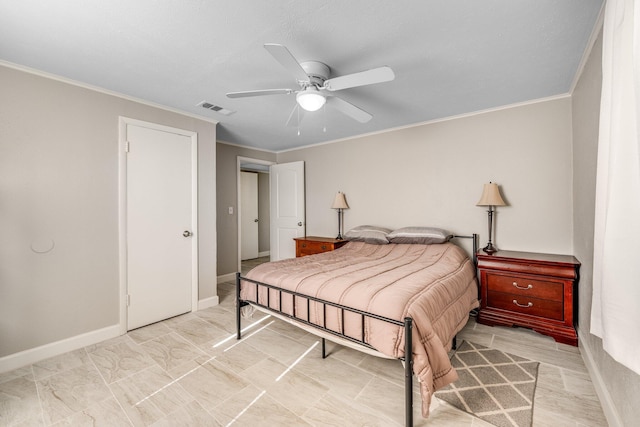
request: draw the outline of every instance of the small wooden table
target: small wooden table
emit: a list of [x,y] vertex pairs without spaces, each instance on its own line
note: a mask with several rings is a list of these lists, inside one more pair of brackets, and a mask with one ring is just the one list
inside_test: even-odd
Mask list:
[[332,238],[313,236],[306,236],[308,237],[293,238],[296,242],[296,257],[301,257],[303,256],[317,254],[334,250],[340,248],[348,242],[347,240],[340,240]]
[[483,252],[478,252],[478,267],[480,275],[481,304],[477,320],[480,324],[528,327],[538,332],[552,337],[558,342],[578,346],[578,338],[575,326],[578,313],[578,275],[580,263],[572,256],[510,251],[499,251],[489,256]]

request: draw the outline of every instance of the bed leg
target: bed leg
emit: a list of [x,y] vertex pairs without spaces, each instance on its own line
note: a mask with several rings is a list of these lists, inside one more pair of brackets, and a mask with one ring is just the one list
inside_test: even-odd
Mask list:
[[322,358],[325,359],[327,357],[326,352],[326,343],[325,338],[322,338],[321,344],[322,350]]
[[237,340],[241,340],[241,312],[240,289],[240,279],[241,273],[237,271],[236,276],[236,313],[237,335]]
[[405,413],[405,425],[409,427],[413,426],[413,376],[412,367],[413,363],[412,356],[412,319],[408,317],[404,319],[405,345]]

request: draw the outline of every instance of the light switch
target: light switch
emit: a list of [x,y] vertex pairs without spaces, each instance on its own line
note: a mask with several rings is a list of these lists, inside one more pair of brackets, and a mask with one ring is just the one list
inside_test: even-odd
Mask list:
[[234,211],[233,207],[231,205],[229,208],[228,206],[228,211],[229,215],[233,215]]

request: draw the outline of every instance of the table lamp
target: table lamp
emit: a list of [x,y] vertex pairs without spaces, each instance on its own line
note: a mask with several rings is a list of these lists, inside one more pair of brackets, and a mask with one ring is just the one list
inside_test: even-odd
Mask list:
[[338,236],[335,238],[338,240],[343,240],[342,233],[341,235],[342,229],[342,218],[344,209],[349,209],[344,193],[338,192],[335,197],[333,203],[331,207],[333,209],[337,209],[338,215]]
[[494,206],[505,206],[506,204],[502,198],[497,183],[490,183],[488,184],[484,184],[482,194],[477,206],[488,206],[488,244],[483,249],[484,253],[491,254],[497,252],[497,248],[492,243],[492,234],[493,222]]

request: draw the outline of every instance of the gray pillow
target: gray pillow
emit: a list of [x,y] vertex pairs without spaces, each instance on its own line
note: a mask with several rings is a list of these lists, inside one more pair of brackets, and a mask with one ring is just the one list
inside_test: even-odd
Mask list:
[[403,244],[439,244],[449,241],[453,236],[447,231],[439,228],[429,227],[405,227],[393,231],[386,236],[390,243]]
[[367,225],[362,225],[351,229],[345,233],[345,238],[351,241],[358,241],[373,244],[388,244],[389,242],[386,236],[392,230],[387,228]]

